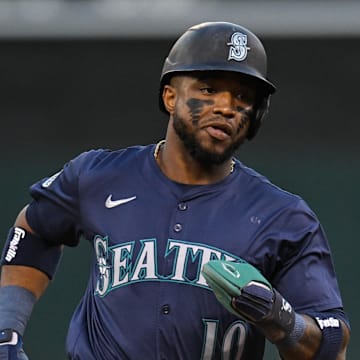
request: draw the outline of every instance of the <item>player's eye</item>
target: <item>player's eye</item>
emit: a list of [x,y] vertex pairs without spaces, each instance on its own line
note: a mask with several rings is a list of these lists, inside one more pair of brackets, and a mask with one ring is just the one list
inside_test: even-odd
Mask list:
[[242,92],[237,94],[236,93],[236,98],[247,104],[252,104],[252,98],[246,93]]
[[200,92],[203,94],[213,94],[215,93],[215,89],[213,87],[207,86],[201,86],[200,88]]

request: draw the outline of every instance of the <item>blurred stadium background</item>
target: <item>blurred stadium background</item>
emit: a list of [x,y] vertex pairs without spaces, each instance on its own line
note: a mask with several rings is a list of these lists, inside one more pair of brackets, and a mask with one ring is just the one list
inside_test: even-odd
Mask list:
[[[97,147],[117,148],[132,144],[155,142],[165,135],[166,119],[157,108],[158,81],[163,61],[170,46],[178,35],[193,24],[210,20],[222,20],[240,23],[257,33],[263,40],[269,56],[269,77],[279,89],[273,97],[271,111],[258,136],[238,153],[239,158],[284,188],[303,196],[318,215],[328,235],[346,308],[351,320],[353,332],[347,359],[355,360],[360,358],[360,345],[357,341],[360,316],[358,309],[359,237],[355,230],[360,218],[359,204],[360,164],[359,117],[360,1],[297,1],[153,0],[113,1],[107,0],[79,1],[37,0],[0,1],[0,116],[2,127],[0,144],[2,168],[0,181],[2,205],[0,238],[4,239],[19,209],[29,201],[27,189],[30,184],[43,177],[54,173],[68,160],[82,151]],[[25,337],[25,346],[31,360],[65,360],[64,345],[68,322],[86,284],[91,255],[90,245],[85,243],[74,249],[66,249],[56,279],[36,307]],[[265,359],[277,359],[274,351],[269,345]]]

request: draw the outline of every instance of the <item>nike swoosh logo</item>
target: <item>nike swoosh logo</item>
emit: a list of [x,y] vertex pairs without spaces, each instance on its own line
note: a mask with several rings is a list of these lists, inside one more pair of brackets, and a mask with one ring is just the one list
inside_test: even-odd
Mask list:
[[115,207],[132,201],[136,199],[136,196],[131,197],[117,200],[112,200],[112,194],[110,194],[107,198],[105,202],[105,207],[110,209]]

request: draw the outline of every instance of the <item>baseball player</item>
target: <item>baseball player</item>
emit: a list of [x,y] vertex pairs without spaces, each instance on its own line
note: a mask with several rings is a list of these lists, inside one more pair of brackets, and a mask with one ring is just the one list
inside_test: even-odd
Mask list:
[[87,288],[71,319],[66,345],[67,357],[74,360],[168,360],[263,359],[266,338],[276,346],[282,359],[345,359],[350,335],[349,323],[345,314],[328,243],[318,219],[303,199],[281,189],[234,157],[234,152],[244,142],[255,136],[268,109],[270,96],[275,92],[275,86],[267,79],[265,50],[259,39],[249,30],[239,25],[223,22],[208,22],[191,27],[176,41],[164,63],[160,84],[160,109],[170,115],[165,140],[146,146],[134,146],[116,151],[100,149],[85,152],[68,162],[59,172],[32,185],[30,191],[33,200],[19,214],[3,248],[0,296],[0,360],[26,360],[22,339],[34,305],[54,276],[64,246],[76,246],[81,238],[93,245],[93,262]]

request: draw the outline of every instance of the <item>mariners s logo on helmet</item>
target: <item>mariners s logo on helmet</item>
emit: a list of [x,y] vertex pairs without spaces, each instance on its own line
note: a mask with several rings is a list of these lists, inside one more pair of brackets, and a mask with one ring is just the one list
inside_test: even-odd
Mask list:
[[243,34],[239,32],[236,32],[232,34],[231,38],[231,42],[226,44],[231,46],[229,51],[228,60],[232,59],[237,61],[241,61],[245,60],[247,56],[248,51],[251,48],[247,46],[247,35]]

